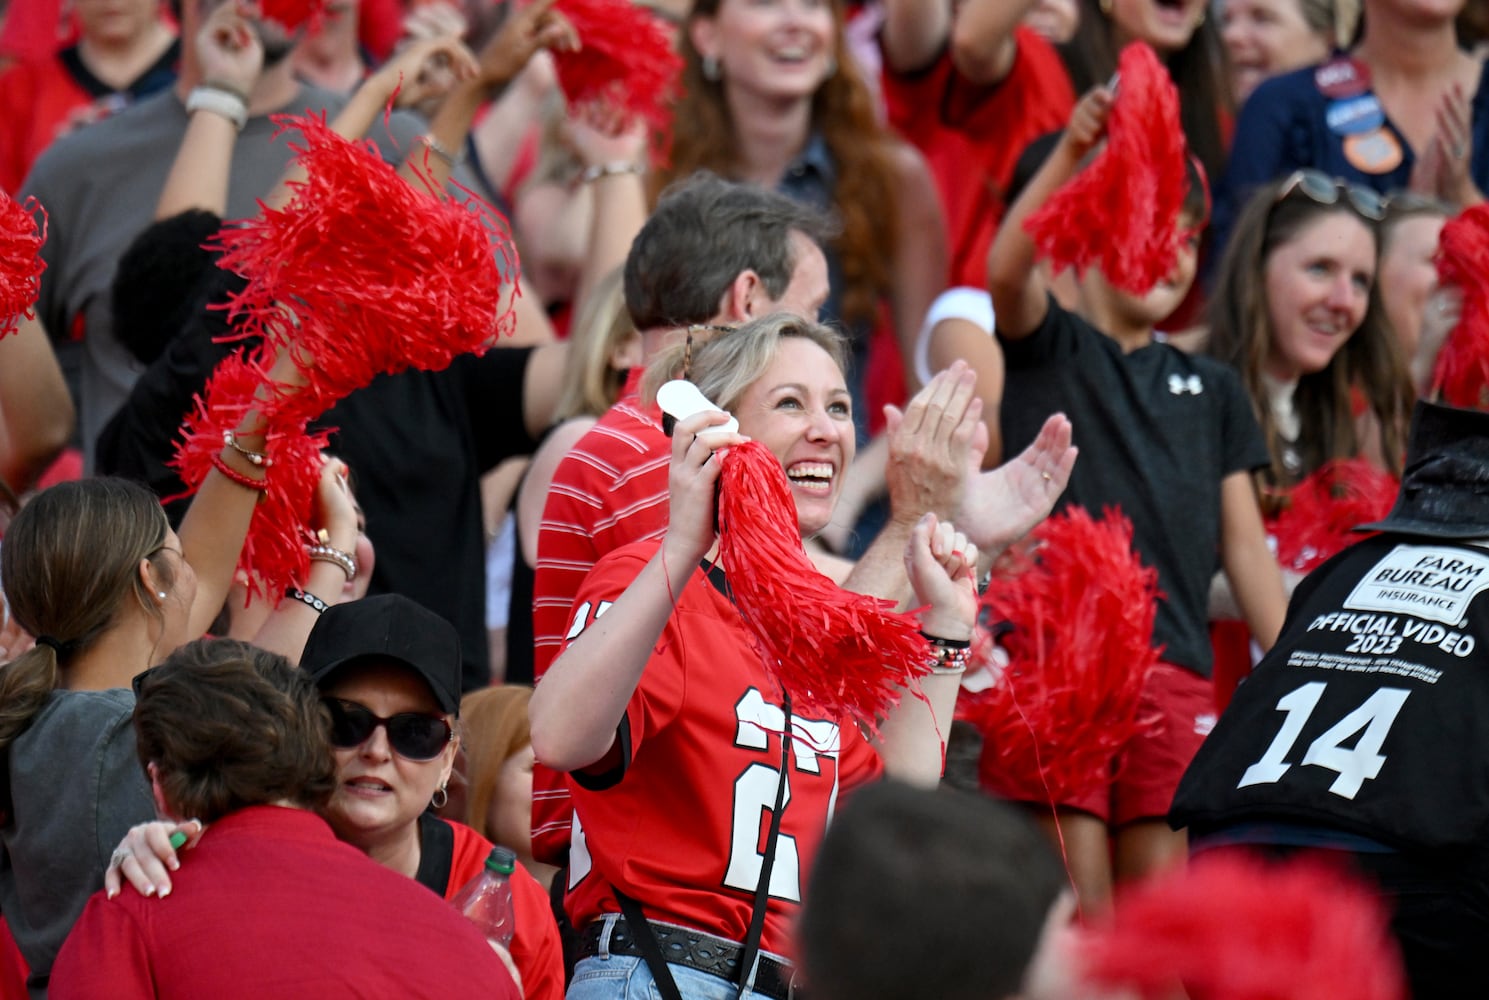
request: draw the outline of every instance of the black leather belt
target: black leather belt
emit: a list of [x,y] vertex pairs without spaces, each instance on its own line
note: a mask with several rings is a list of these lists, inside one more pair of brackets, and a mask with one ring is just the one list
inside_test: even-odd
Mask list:
[[[648,923],[667,962],[691,968],[737,984],[740,980],[739,967],[742,949],[739,944],[697,931],[654,922]],[[777,1000],[791,1000],[795,995],[792,990],[793,967],[760,953],[753,992]],[[646,957],[622,919],[615,922],[609,941],[609,954]],[[604,920],[589,924],[582,933],[579,948],[579,958],[599,956]]]

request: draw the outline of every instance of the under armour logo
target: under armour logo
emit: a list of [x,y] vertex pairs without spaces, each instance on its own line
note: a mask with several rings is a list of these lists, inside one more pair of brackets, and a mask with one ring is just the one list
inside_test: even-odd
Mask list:
[[1178,395],[1188,394],[1197,395],[1203,393],[1203,384],[1198,374],[1192,374],[1187,377],[1172,373],[1168,378],[1168,388],[1171,394]]

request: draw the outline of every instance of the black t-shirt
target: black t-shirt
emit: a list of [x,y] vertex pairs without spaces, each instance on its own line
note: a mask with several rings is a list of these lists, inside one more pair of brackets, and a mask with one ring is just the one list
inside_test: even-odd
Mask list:
[[1489,549],[1384,534],[1350,547],[1313,572],[1297,587],[1279,640],[1238,692],[1184,775],[1174,800],[1170,821],[1202,833],[1237,823],[1291,822],[1344,830],[1403,849],[1482,848],[1489,843],[1489,674],[1483,658],[1489,631]]
[[[489,685],[489,654],[485,625],[484,543],[478,478],[509,456],[528,454],[536,447],[524,424],[524,383],[530,348],[495,348],[480,357],[465,355],[441,372],[410,371],[382,377],[338,403],[317,425],[340,429],[331,437],[331,449],[348,464],[376,554],[370,593],[398,592],[424,605],[453,623],[461,639],[466,690]],[[136,384],[128,401],[99,438],[99,470],[138,479],[166,498],[185,489],[165,463],[174,452],[173,438],[216,362],[243,343],[217,344],[212,339],[231,332],[223,310],[201,309]],[[241,278],[207,266],[201,301],[219,302],[244,285]],[[201,260],[183,261],[183,266],[202,266]]]
[[1219,567],[1220,485],[1227,475],[1268,465],[1268,454],[1250,404],[1236,374],[1222,363],[1155,342],[1125,355],[1116,341],[1051,299],[1046,321],[1031,336],[1017,340],[1000,339],[1008,371],[1001,411],[1001,426],[1006,454],[1016,454],[1033,441],[1047,416],[1062,411],[1070,418],[1080,455],[1059,506],[1078,505],[1097,515],[1114,505],[1133,523],[1135,548],[1144,563],[1158,570],[1160,592],[1153,641],[1164,646],[1163,658],[1208,678],[1211,668],[1207,607],[1210,580]]

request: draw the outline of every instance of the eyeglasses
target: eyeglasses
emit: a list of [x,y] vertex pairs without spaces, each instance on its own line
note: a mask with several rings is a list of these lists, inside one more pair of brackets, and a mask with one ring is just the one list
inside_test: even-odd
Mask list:
[[1382,221],[1385,217],[1387,205],[1386,199],[1371,189],[1335,178],[1314,169],[1300,169],[1289,176],[1278,190],[1275,202],[1280,203],[1296,191],[1300,191],[1313,202],[1323,205],[1336,205],[1342,194],[1358,214],[1373,221]]
[[332,721],[331,740],[333,746],[346,749],[359,747],[369,739],[378,726],[385,728],[389,745],[400,756],[413,761],[428,761],[438,756],[453,739],[453,730],[446,720],[437,716],[419,713],[399,713],[389,718],[380,717],[358,703],[336,698],[322,698],[323,702],[329,709]]

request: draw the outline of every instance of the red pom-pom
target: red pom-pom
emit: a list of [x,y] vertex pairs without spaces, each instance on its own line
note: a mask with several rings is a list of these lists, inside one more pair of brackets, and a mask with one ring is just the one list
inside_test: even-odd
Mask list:
[[1311,857],[1276,865],[1228,851],[1218,856],[1203,855],[1188,865],[1119,894],[1112,918],[1080,933],[1078,950],[1086,980],[1097,987],[1133,990],[1144,1000],[1164,1000],[1181,994],[1199,1000],[1400,1000],[1406,996],[1403,973],[1379,895],[1341,871]]
[[1025,801],[1064,800],[1110,784],[1113,757],[1146,722],[1138,716],[1139,700],[1146,677],[1159,657],[1151,641],[1158,594],[1156,570],[1144,567],[1132,549],[1132,525],[1118,510],[1108,509],[1100,523],[1076,506],[1049,518],[1033,532],[1037,545],[1017,575],[996,575],[983,599],[994,620],[1011,622],[1012,630],[1000,639],[1010,662],[991,689],[964,701],[961,714],[985,733],[981,772],[984,785],[1004,796]]
[[1286,494],[1284,507],[1271,527],[1278,544],[1278,562],[1284,568],[1306,573],[1365,536],[1352,530],[1357,525],[1380,520],[1390,512],[1399,488],[1397,479],[1362,459],[1342,459],[1328,463],[1306,478]]
[[21,316],[33,317],[32,308],[39,292],[40,278],[46,267],[38,253],[46,238],[46,213],[33,198],[28,198],[24,205],[16,203],[5,191],[0,191],[0,339],[16,330]]
[[[296,424],[278,423],[267,432],[265,451],[272,457],[264,476],[266,487],[263,498],[256,504],[239,560],[239,569],[247,575],[251,592],[278,604],[288,586],[305,579],[309,566],[303,532],[309,520],[329,432],[306,433],[304,422]],[[236,428],[250,409],[259,408],[254,397],[269,382],[261,364],[240,352],[228,356],[217,366],[184,426],[172,465],[188,488],[187,495],[195,493],[224,449],[224,432]]]
[[1188,152],[1180,121],[1178,93],[1165,68],[1148,44],[1135,42],[1123,49],[1119,65],[1120,83],[1108,124],[1106,146],[1095,159],[1026,220],[1025,227],[1056,273],[1070,266],[1082,271],[1094,263],[1112,286],[1141,296],[1173,273],[1185,235],[1177,229],[1188,185],[1186,171]]
[[585,114],[588,108],[603,121],[618,115],[628,122],[639,119],[647,124],[652,135],[659,140],[671,131],[671,103],[682,66],[665,23],[645,7],[630,0],[558,0],[557,9],[572,23],[581,41],[582,51],[554,53],[558,79],[570,105]]
[[893,612],[892,602],[843,590],[817,570],[804,551],[789,485],[779,460],[759,441],[731,448],[724,457],[718,508],[720,559],[727,571],[731,595],[767,668],[791,699],[797,715],[853,720],[876,731],[880,719],[906,689],[918,691],[917,679],[928,671],[932,652],[913,616]]
[[1436,360],[1434,382],[1443,402],[1464,408],[1489,409],[1489,204],[1480,204],[1467,209],[1444,225],[1440,234],[1437,267],[1441,283],[1459,288],[1464,296],[1460,321],[1449,335]]
[[329,4],[327,0],[259,0],[258,4],[262,20],[275,22],[291,33],[304,25],[314,28],[322,22]]
[[218,238],[225,252],[219,264],[248,278],[248,284],[229,304],[244,334],[260,333],[276,350],[294,341],[295,357],[309,386],[282,403],[275,419],[295,423],[313,419],[347,394],[370,383],[376,375],[414,368],[439,371],[461,354],[484,351],[516,324],[511,308],[518,264],[504,219],[473,196],[464,203],[414,190],[385,163],[370,143],[353,143],[333,133],[320,117],[276,117],[280,129],[299,128],[304,144],[295,148],[308,179],[296,185],[293,199],[282,210],[264,208],[259,217],[224,229]]

